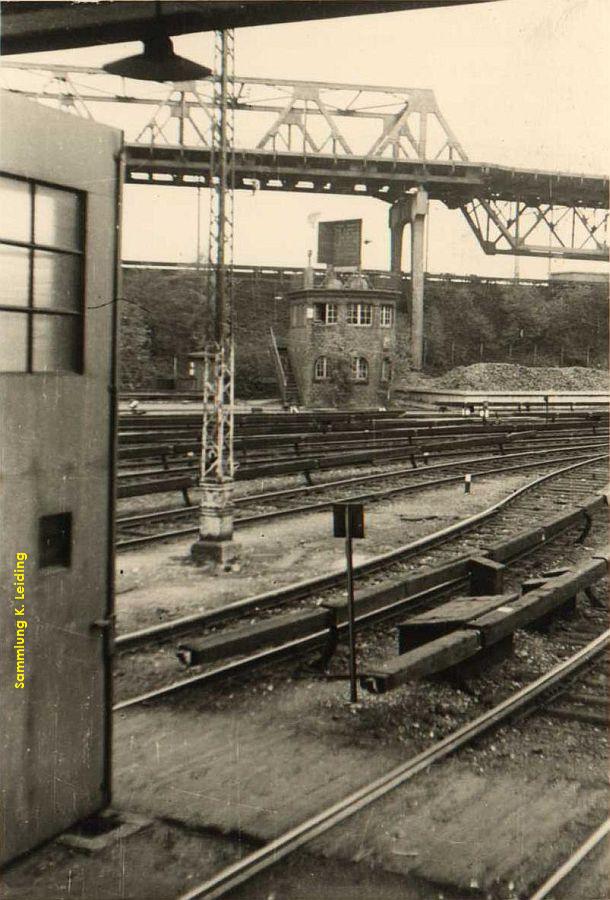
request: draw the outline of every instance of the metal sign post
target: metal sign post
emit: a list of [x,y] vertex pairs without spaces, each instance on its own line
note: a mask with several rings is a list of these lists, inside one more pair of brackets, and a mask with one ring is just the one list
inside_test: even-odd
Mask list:
[[345,537],[345,543],[347,578],[348,622],[349,642],[350,698],[353,703],[358,702],[355,634],[354,583],[353,572],[353,549],[352,542],[354,538],[364,538],[364,522],[363,505],[355,503],[339,503],[333,505],[334,537]]
[[349,516],[346,510],[346,535],[345,542],[347,573],[348,624],[349,634],[349,658],[350,680],[350,701],[356,703],[358,698],[357,691],[357,671],[356,660],[355,627],[354,593],[353,580],[353,563],[352,540],[351,530],[349,526]]

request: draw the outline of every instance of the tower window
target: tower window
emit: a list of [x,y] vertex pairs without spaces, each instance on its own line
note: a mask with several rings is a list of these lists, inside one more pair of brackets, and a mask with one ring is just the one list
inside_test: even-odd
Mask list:
[[381,372],[381,380],[388,383],[391,379],[392,369],[390,360],[386,358],[382,359]]
[[389,327],[393,326],[394,322],[394,310],[393,306],[384,304],[380,308],[380,323],[381,327]]
[[316,323],[329,325],[337,323],[337,305],[332,303],[314,303],[314,320]]
[[328,379],[329,375],[329,370],[328,361],[327,357],[323,356],[316,359],[314,366],[314,379],[317,381],[323,381]]
[[351,361],[351,373],[353,380],[360,382],[367,382],[369,377],[369,370],[368,361],[363,357],[353,357]]
[[347,320],[348,324],[362,326],[370,326],[372,323],[372,305],[363,303],[355,303],[347,305]]

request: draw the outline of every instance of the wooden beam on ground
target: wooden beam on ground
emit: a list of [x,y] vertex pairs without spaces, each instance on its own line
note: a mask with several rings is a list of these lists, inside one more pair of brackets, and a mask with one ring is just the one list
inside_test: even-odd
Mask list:
[[476,631],[464,629],[440,637],[409,652],[398,656],[384,664],[382,668],[362,675],[360,681],[363,688],[373,693],[384,693],[397,687],[405,682],[435,674],[476,655],[482,647]]
[[265,646],[270,646],[314,634],[319,631],[330,630],[333,620],[332,612],[322,609],[290,612],[276,616],[254,625],[249,625],[227,631],[220,632],[201,639],[189,641],[178,646],[177,655],[181,662],[188,666],[198,665],[241,654],[252,652]]

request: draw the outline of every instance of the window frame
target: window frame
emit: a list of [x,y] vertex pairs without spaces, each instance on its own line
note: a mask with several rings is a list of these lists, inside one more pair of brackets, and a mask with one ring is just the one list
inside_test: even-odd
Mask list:
[[325,305],[325,318],[324,325],[334,325],[338,323],[338,305],[335,303],[330,303],[330,302]]
[[[313,307],[314,313],[313,320],[314,324],[325,324],[326,318],[326,304],[321,302],[314,302]],[[318,316],[318,312],[323,312],[322,316]]]
[[[322,356],[316,358],[314,362],[313,374],[315,382],[321,382],[328,381],[330,376],[329,371],[329,362],[327,356],[322,355]],[[318,374],[318,364],[323,362],[323,369],[324,371],[322,375]]]
[[[313,305],[314,313],[313,320],[314,324],[321,325],[335,325],[338,321],[338,307],[336,303],[317,301]],[[321,312],[321,316],[319,318],[317,312]]]
[[[357,302],[347,304],[347,324],[358,327],[371,327],[373,323],[373,304],[369,303]],[[368,321],[363,321],[365,318],[365,311]]]
[[[3,313],[22,315],[26,321],[26,361],[23,369],[4,370],[0,361],[0,373],[13,375],[34,374],[83,374],[85,362],[85,338],[86,246],[87,196],[86,192],[75,188],[17,174],[0,169],[0,177],[27,185],[29,200],[29,241],[0,236],[0,247],[20,248],[28,251],[27,277],[28,281],[27,304],[19,306],[4,303],[0,300],[0,323]],[[64,192],[75,197],[77,202],[76,220],[77,250],[36,241],[35,237],[36,221],[36,191],[38,187]],[[54,257],[74,259],[78,261],[76,268],[76,293],[78,300],[77,309],[35,305],[35,264],[37,252],[50,254]],[[79,322],[75,335],[75,365],[69,368],[34,368],[34,323],[37,317],[52,316]]]
[[[385,328],[389,328],[393,327],[394,323],[394,306],[390,304],[381,304],[380,309],[380,327]],[[387,318],[390,321],[383,321]]]
[[[350,371],[352,380],[357,383],[365,384],[369,382],[370,372],[370,367],[367,358],[363,356],[352,356]],[[364,375],[360,374],[360,368],[363,363],[364,367]]]

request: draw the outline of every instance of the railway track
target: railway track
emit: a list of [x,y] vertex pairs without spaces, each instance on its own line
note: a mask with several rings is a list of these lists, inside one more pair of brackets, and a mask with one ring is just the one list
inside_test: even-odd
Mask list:
[[[348,499],[362,501],[380,500],[401,493],[432,488],[462,480],[465,474],[478,475],[515,471],[539,464],[546,459],[550,465],[557,458],[575,460],[583,459],[586,454],[605,448],[605,441],[587,441],[537,449],[526,449],[486,456],[469,456],[455,461],[429,464],[422,469],[410,467],[357,476],[309,485],[240,496],[234,499],[235,507],[248,510],[235,518],[235,528],[283,516],[318,512],[330,508],[333,503]],[[119,517],[117,524],[119,535],[117,549],[124,550],[161,540],[180,538],[197,533],[197,527],[192,526],[149,532],[150,526],[173,522],[177,519],[195,518],[198,511],[198,505],[190,504],[180,509],[159,510]],[[306,504],[293,505],[290,501],[301,496],[317,496],[322,494],[328,497]],[[380,482],[387,486],[380,490],[361,492],[353,490],[359,485]],[[439,471],[448,472],[442,477],[430,478],[430,474]],[[133,528],[141,530],[134,535]],[[456,471],[460,474],[449,474]]]
[[[242,464],[307,453],[326,454],[365,447],[398,446],[405,442],[420,443],[424,441],[442,442],[442,438],[468,438],[512,432],[515,438],[519,433],[546,432],[581,434],[607,428],[608,417],[602,413],[549,416],[512,416],[490,418],[438,415],[434,417],[417,415],[399,415],[395,412],[388,414],[375,413],[372,417],[326,419],[322,416],[276,415],[258,423],[256,417],[236,421],[234,451]],[[137,468],[148,465],[152,459],[162,460],[165,468],[169,459],[192,456],[199,451],[201,436],[201,421],[192,421],[187,425],[176,422],[169,427],[158,418],[153,422],[135,426],[122,422],[119,426],[119,458],[122,464]]]
[[[565,627],[571,643],[580,645],[568,658],[528,685],[399,766],[324,809],[201,883],[186,890],[177,900],[221,897],[244,885],[295,851],[408,782],[414,777],[516,717],[537,712],[554,719],[553,710],[569,703],[571,710],[583,706],[573,694],[594,692],[605,684],[601,671],[610,650],[610,630],[600,631],[604,617],[600,611],[599,621]],[[391,562],[390,575],[397,573],[405,559],[415,559],[409,552],[426,552],[433,562],[441,565],[454,550],[453,539],[458,541],[459,550],[467,554],[479,548],[482,540],[488,543],[498,536],[496,531],[518,528],[525,514],[533,526],[550,513],[579,505],[591,492],[607,481],[606,454],[563,466],[560,472],[546,474],[512,497],[512,509],[506,502],[495,514],[500,527],[489,531],[482,527],[477,533],[466,530],[449,535],[437,533],[438,541],[427,548],[425,543],[414,542],[403,556]],[[317,646],[305,639],[251,654],[249,658],[236,661],[117,705],[116,709],[121,710],[140,702],[170,695],[177,690],[220,681],[281,659],[293,659],[295,654],[307,652]],[[551,897],[554,889],[610,832],[610,822],[605,822],[529,899],[544,900]],[[247,600],[286,602],[294,600],[307,602],[314,592],[320,593],[320,583],[316,579],[316,585],[308,594],[303,585],[294,586],[296,593],[273,592],[275,597],[248,598],[231,611],[233,615],[250,614],[257,606]],[[208,626],[221,621],[224,613],[220,610],[220,618],[213,616],[203,619]],[[369,571],[373,584],[381,571],[387,576],[388,569],[373,569]],[[529,549],[515,547],[516,558]],[[130,642],[119,639],[118,646],[128,647]],[[157,629],[151,629],[161,640],[165,639]],[[435,598],[431,590],[423,602]],[[131,647],[143,646],[138,638]]]
[[[249,469],[281,462],[297,462],[310,455],[323,459],[350,451],[376,450],[388,453],[392,450],[399,451],[403,449],[427,451],[430,456],[446,456],[460,451],[451,449],[462,444],[465,448],[484,442],[502,443],[508,441],[518,446],[522,438],[543,445],[553,440],[583,437],[584,428],[574,428],[569,430],[551,425],[523,428],[507,423],[500,426],[487,426],[474,429],[466,426],[452,426],[434,429],[429,437],[422,428],[407,428],[384,432],[343,433],[312,441],[307,436],[294,438],[280,435],[269,436],[268,443],[258,452],[236,449],[237,462],[245,477]],[[120,474],[123,479],[149,476],[167,471],[184,472],[197,469],[199,456],[199,440],[193,438],[185,442],[175,441],[155,452],[147,446],[136,446],[122,449]],[[604,433],[604,428],[587,426],[586,432],[599,435]]]
[[[510,434],[552,433],[581,434],[607,428],[608,419],[601,415],[550,421],[545,420],[505,418],[492,421],[485,419],[450,418],[427,422],[420,420],[396,419],[370,423],[344,430],[317,430],[307,426],[300,430],[289,430],[281,422],[266,433],[243,434],[235,438],[234,447],[236,455],[242,457],[244,461],[286,456],[291,454],[342,451],[348,446],[354,449],[370,446],[399,446],[406,442],[420,443],[426,441],[441,443],[444,438],[468,439],[474,437]],[[175,430],[119,431],[119,449],[121,462],[133,466],[146,465],[148,460],[188,454],[199,450],[200,429],[189,431]]]
[[[498,552],[506,559],[515,558],[540,546],[571,524],[587,521],[587,515],[573,508],[607,482],[606,455],[575,463],[539,477],[489,508],[465,520],[362,563],[357,568],[362,596],[367,599],[357,621],[360,628],[417,607],[417,603],[430,603],[465,584],[469,577],[468,558],[480,556],[483,548],[498,545],[498,534],[509,532],[511,536]],[[116,641],[117,651],[128,651],[174,639],[178,635],[197,634],[254,613],[260,617],[261,610],[270,610],[270,626],[285,604],[305,610],[318,608],[312,602],[342,598],[344,574],[342,570],[242,600],[213,611],[185,617],[119,636]],[[192,686],[223,682],[234,676],[242,676],[261,667],[326,647],[329,639],[328,627],[320,627],[293,639],[253,649],[247,655],[216,667],[209,667],[188,678],[166,684],[120,702],[116,708],[120,709],[176,692]],[[560,520],[545,531],[536,525],[561,509]],[[526,521],[530,528],[527,536],[513,537]],[[426,568],[415,569],[412,560],[424,557]],[[552,481],[556,490],[545,496],[543,486]],[[340,621],[337,629],[340,634],[345,628],[345,622]],[[601,507],[601,497],[592,504]],[[581,470],[586,467],[590,470],[585,476]],[[397,594],[396,583],[402,585]],[[571,510],[565,511],[568,502]]]
[[[609,679],[610,656],[606,653],[596,664],[570,682],[563,684],[551,698],[544,710],[545,717],[604,728],[608,727]],[[595,634],[600,629],[591,622],[570,627],[570,640],[574,643],[584,646]]]
[[[455,753],[527,710],[545,705],[549,694],[557,691],[566,681],[571,682],[576,675],[586,673],[610,649],[610,630],[606,630],[546,673],[407,761],[367,784],[256,850],[218,872],[214,876],[182,893],[177,900],[213,900],[246,883],[298,849],[407,783],[420,773],[442,762]],[[530,899],[544,900],[556,884],[583,859],[603,839],[610,829],[606,821],[579,849]]]
[[587,838],[530,897],[529,900],[552,900],[553,894],[557,887],[579,866],[583,863],[586,859],[610,833],[610,817],[590,834]]
[[[364,443],[364,450],[372,451],[364,454],[363,449],[345,444],[304,449],[294,454],[280,456],[268,453],[254,460],[248,460],[238,464],[239,480],[249,480],[260,477],[297,473],[323,467],[318,464],[324,462],[323,468],[339,467],[346,464],[344,460],[346,456],[355,464],[396,459],[412,459],[414,464],[426,464],[432,461],[446,459],[470,452],[485,452],[496,447],[502,452],[558,446],[565,443],[599,442],[608,437],[608,431],[597,429],[595,433],[563,432],[541,435],[537,432],[516,434],[506,432],[468,435],[445,439],[441,442],[425,442],[406,439],[398,441],[386,440],[377,440]],[[170,475],[199,474],[199,458],[196,452],[188,452],[186,460],[166,465],[159,464],[152,468],[150,461],[146,460],[140,464],[149,468],[137,468],[138,463],[131,463],[118,472],[120,484],[138,483],[157,476],[161,479]]]

